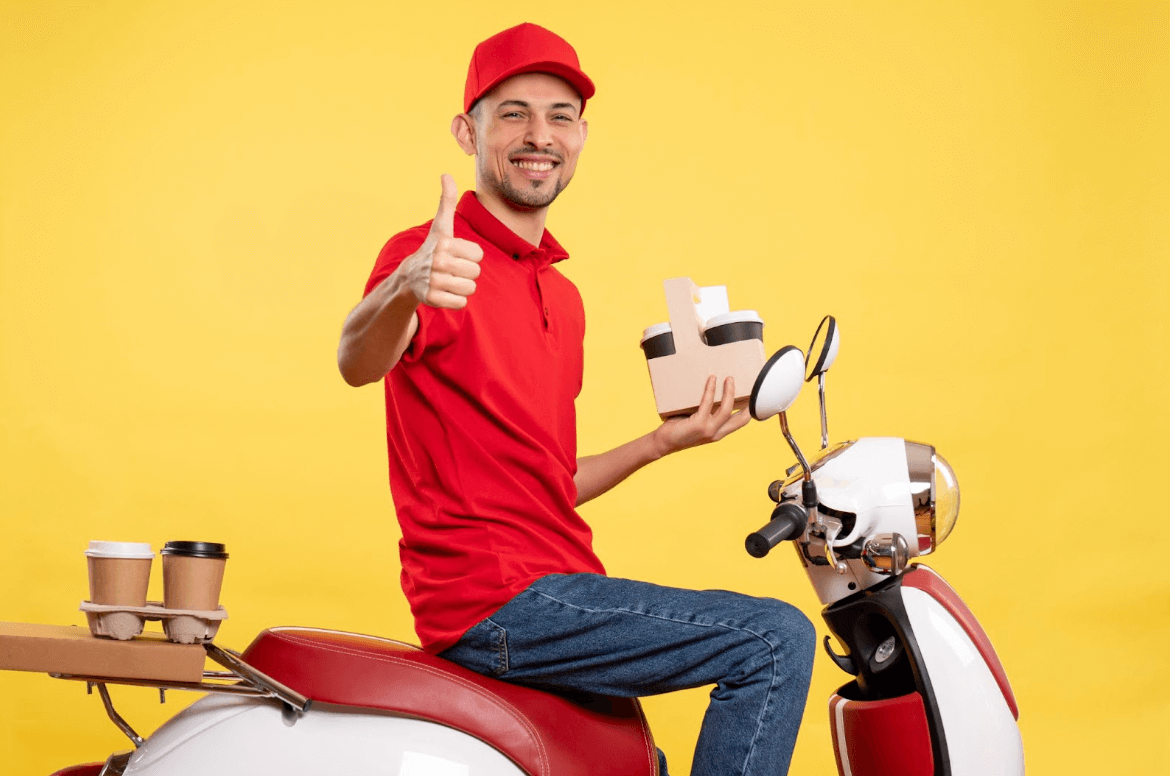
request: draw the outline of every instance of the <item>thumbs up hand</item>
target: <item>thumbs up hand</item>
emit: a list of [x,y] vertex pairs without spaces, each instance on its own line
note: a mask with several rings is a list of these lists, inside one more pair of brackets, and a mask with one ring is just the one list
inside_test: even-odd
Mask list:
[[454,217],[458,196],[457,188],[452,176],[444,174],[441,179],[442,193],[437,213],[424,243],[404,264],[407,285],[420,303],[439,308],[462,309],[476,289],[475,279],[479,276],[483,250],[476,242],[454,237]]

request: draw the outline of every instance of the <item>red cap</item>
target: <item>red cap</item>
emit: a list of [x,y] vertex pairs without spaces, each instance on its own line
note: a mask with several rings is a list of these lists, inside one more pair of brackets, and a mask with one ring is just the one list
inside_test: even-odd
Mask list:
[[469,111],[475,102],[505,80],[520,74],[538,72],[551,74],[568,82],[582,97],[582,112],[586,100],[595,94],[594,83],[582,72],[576,52],[568,42],[551,31],[531,23],[524,23],[501,32],[480,43],[473,53],[465,85],[464,110]]

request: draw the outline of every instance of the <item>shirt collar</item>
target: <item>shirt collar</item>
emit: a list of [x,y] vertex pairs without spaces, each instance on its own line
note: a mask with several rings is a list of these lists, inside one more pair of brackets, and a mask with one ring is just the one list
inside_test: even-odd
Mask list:
[[568,253],[545,228],[539,247],[535,247],[512,231],[492,214],[479,201],[474,191],[465,191],[457,206],[456,211],[476,233],[514,259],[520,259],[534,253],[541,253],[550,264],[569,258]]

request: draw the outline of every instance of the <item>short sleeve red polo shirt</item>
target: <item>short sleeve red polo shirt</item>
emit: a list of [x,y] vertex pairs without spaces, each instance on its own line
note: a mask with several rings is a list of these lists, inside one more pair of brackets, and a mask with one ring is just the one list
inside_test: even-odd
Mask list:
[[[385,377],[386,422],[391,490],[403,535],[400,543],[401,579],[424,649],[439,653],[537,579],[551,573],[606,572],[592,549],[592,532],[575,511],[576,427],[574,401],[582,386],[584,313],[578,289],[552,265],[569,256],[547,230],[536,248],[512,232],[467,191],[458,204],[454,221],[455,236],[479,243],[485,251],[476,290],[462,311],[419,306],[419,329],[403,358]],[[382,249],[366,287],[367,294],[424,243],[430,223],[397,234]]]

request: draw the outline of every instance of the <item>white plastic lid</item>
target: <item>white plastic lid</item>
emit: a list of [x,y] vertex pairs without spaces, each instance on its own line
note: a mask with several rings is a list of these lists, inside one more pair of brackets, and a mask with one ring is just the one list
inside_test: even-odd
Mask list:
[[94,541],[90,541],[89,546],[85,553],[88,557],[111,558],[148,559],[154,558],[154,553],[149,543]]
[[726,324],[737,323],[757,322],[761,324],[765,323],[755,310],[742,310],[740,311],[733,311],[716,315],[707,320],[703,330],[706,331],[712,328]]
[[655,324],[645,329],[640,343],[645,343],[647,340],[665,333],[669,333],[673,331],[670,322],[661,323]]

